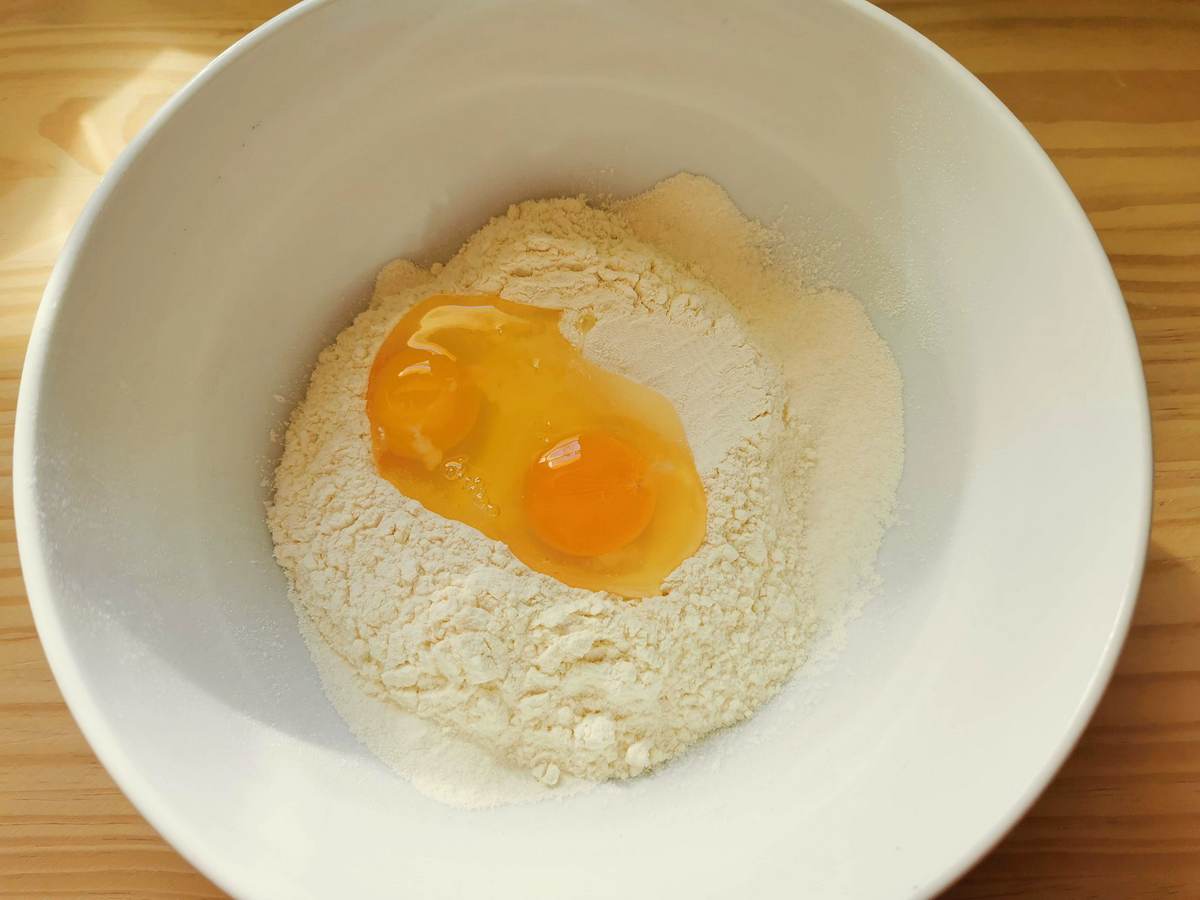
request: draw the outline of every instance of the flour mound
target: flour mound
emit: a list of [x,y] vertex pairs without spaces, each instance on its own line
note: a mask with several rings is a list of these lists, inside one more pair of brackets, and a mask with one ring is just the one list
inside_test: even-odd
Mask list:
[[[804,659],[809,639],[836,603],[817,588],[849,597],[869,583],[875,551],[890,514],[900,462],[899,379],[890,356],[852,297],[822,305],[822,324],[803,343],[823,343],[830,371],[817,380],[829,391],[854,379],[847,367],[867,360],[880,418],[855,430],[883,443],[864,463],[823,461],[819,454],[842,451],[826,427],[837,405],[814,394],[806,406],[796,379],[813,375],[810,363],[789,364],[787,348],[772,350],[763,309],[743,307],[730,265],[709,274],[688,244],[674,247],[670,255],[640,239],[668,226],[674,179],[656,206],[653,192],[626,209],[598,209],[578,199],[532,201],[513,207],[476,233],[450,262],[425,270],[403,260],[381,271],[370,306],[320,356],[308,390],[288,429],[268,516],[278,559],[290,582],[291,598],[312,641],[341,661],[369,701],[434,723],[468,751],[472,746],[551,785],[577,778],[596,780],[634,776],[670,759],[714,730],[738,722],[775,694]],[[503,546],[408,499],[375,472],[363,399],[374,353],[405,310],[431,293],[483,293],[564,310],[563,331],[590,359],[657,389],[674,402],[684,424],[709,500],[704,544],[667,579],[665,595],[635,600],[568,587],[523,565]],[[843,515],[831,501],[830,480],[866,477]],[[711,208],[728,200],[699,179],[683,193],[694,200],[703,191]],[[814,536],[807,516],[814,504],[839,523]],[[867,349],[840,360],[839,329]],[[377,749],[383,732],[360,721],[355,730]],[[813,567],[808,545],[844,566]],[[747,277],[767,263],[752,254],[745,259]],[[789,316],[805,317],[792,289]],[[335,690],[346,709],[349,680]]]

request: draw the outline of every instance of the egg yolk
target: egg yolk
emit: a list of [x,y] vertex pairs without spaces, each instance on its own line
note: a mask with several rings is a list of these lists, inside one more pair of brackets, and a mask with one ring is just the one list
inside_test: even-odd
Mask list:
[[656,497],[648,481],[646,460],[626,444],[609,434],[597,431],[580,434],[559,442],[539,457],[526,476],[525,504],[531,527],[546,544],[566,554],[584,557],[593,557],[619,550],[634,541],[646,528],[654,513]]
[[465,371],[454,362],[442,356],[421,354],[412,350],[395,354],[380,367],[378,389],[374,391],[368,415],[376,422],[378,440],[387,451],[401,458],[419,461],[426,469],[432,469],[441,462],[446,451],[461,442],[474,427],[479,413],[480,400],[478,391]]
[[378,351],[367,383],[366,407],[377,471],[399,489],[435,513],[462,522],[507,545],[521,562],[568,585],[636,597],[660,593],[663,580],[701,544],[706,529],[706,500],[679,417],[668,399],[651,389],[591,363],[560,331],[561,311],[510,302],[493,295],[437,295],[420,302],[401,318]]

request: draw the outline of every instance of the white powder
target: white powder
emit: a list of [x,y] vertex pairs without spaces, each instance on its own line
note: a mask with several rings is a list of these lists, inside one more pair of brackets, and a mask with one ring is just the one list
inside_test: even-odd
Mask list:
[[363,677],[324,641],[305,617],[300,618],[301,631],[317,667],[325,692],[357,738],[383,762],[408,779],[420,792],[453,806],[479,808],[503,804],[541,800],[549,796],[562,797],[593,788],[595,783],[563,775],[552,788],[531,777],[529,771],[506,761],[481,746],[450,733],[436,723],[411,714],[389,700],[377,679]]
[[903,469],[904,443],[901,376],[888,346],[875,331],[861,303],[848,293],[835,290],[806,291],[797,273],[805,268],[805,259],[776,232],[745,218],[720,186],[705,178],[682,174],[660,183],[653,190],[618,205],[635,235],[708,279],[737,305],[738,313],[754,343],[782,366],[795,427],[815,462],[809,478],[805,551],[821,622],[836,629],[854,615],[876,584],[874,563],[884,534],[893,519],[896,489]]
[[[422,788],[451,802],[473,805],[538,796],[549,785],[636,775],[673,757],[713,730],[742,720],[775,693],[804,659],[808,640],[819,624],[852,605],[871,582],[871,565],[889,517],[902,459],[899,377],[890,355],[855,300],[844,295],[799,296],[793,281],[766,258],[770,235],[745,221],[715,184],[683,175],[612,211],[571,199],[523,203],[480,230],[448,264],[424,271],[402,260],[381,272],[372,304],[320,357],[309,389],[288,430],[269,518],[279,560],[328,692],[365,744]],[[362,396],[375,350],[409,305],[432,293],[496,292],[509,299],[565,309],[564,330],[594,360],[653,387],[676,403],[709,496],[708,534],[702,547],[669,577],[666,596],[635,600],[571,588],[526,568],[504,547],[409,500],[374,472]]]

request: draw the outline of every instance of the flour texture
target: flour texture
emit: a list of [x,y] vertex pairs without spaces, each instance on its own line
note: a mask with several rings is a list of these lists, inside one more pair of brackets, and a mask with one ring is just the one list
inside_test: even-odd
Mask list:
[[[267,518],[294,605],[339,709],[352,705],[354,691],[398,714],[415,715],[463,750],[476,782],[485,759],[508,780],[525,771],[544,786],[636,776],[672,758],[713,731],[743,720],[776,693],[803,661],[813,632],[870,590],[879,541],[890,520],[902,459],[900,380],[893,360],[856,300],[844,294],[802,296],[794,282],[772,267],[769,238],[739,214],[716,184],[680,175],[635,200],[602,209],[575,198],[522,202],[484,227],[447,263],[426,269],[398,260],[381,271],[370,306],[322,353],[286,435]],[[702,547],[667,579],[663,595],[635,600],[572,588],[523,566],[503,545],[426,510],[375,473],[363,398],[374,353],[404,311],[431,293],[483,293],[564,310],[563,331],[590,359],[663,392],[679,410],[708,497],[707,535]],[[358,715],[356,731],[375,751],[400,732],[373,729]],[[728,227],[714,239],[692,218],[698,208]],[[459,790],[454,802],[497,793]],[[341,674],[335,689],[328,673],[335,662]],[[412,776],[406,761],[388,760]]]

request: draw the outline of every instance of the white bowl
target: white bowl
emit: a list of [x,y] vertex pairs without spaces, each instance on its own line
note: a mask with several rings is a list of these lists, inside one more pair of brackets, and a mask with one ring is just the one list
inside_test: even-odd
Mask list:
[[[983,87],[931,44],[867,4],[840,0],[701,8],[688,2],[457,4],[347,0],[301,4],[233,47],[172,101],[113,168],[72,235],[47,289],[28,353],[16,430],[15,491],[22,565],[42,639],[64,695],[97,754],[143,813],[186,856],[231,893],[249,897],[900,897],[929,895],[966,869],[1026,808],[1071,748],[1103,689],[1126,630],[1143,562],[1150,497],[1150,453],[1144,383],[1122,299],[1097,240],[1064,183],[1027,133]],[[319,350],[351,317],[375,268],[397,254],[439,259],[510,200],[583,191],[632,192],[680,169],[708,174],[725,186],[744,209],[826,249],[817,273],[861,295],[905,374],[908,457],[901,493],[904,515],[882,551],[884,585],[825,678],[802,672],[788,693],[808,703],[777,702],[697,755],[613,792],[487,812],[451,810],[421,796],[359,747],[325,699],[300,638],[262,517],[272,443]],[[884,310],[898,296],[910,303],[899,316]]]

